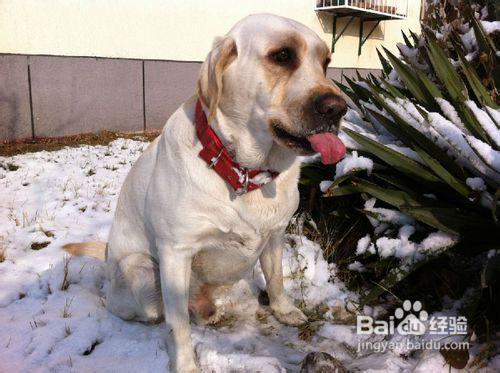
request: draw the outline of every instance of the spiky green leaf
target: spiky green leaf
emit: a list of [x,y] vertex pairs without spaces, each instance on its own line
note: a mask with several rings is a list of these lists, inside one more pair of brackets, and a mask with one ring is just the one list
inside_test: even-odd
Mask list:
[[430,109],[438,110],[438,106],[436,102],[433,95],[428,91],[425,84],[421,82],[419,76],[414,73],[411,69],[388,50],[384,48],[385,52],[394,68],[395,68],[400,78],[411,93],[420,102]]
[[432,203],[432,201],[424,197],[416,196],[401,190],[391,189],[384,187],[382,187],[376,184],[362,179],[357,178],[353,181],[353,185],[359,192],[363,192],[371,195],[393,206],[400,208],[406,206],[420,206]]
[[416,146],[414,150],[415,150],[429,167],[445,182],[449,185],[456,191],[465,197],[468,198],[470,194],[470,190],[467,185],[462,182],[455,177],[442,165],[423,150]]
[[413,46],[409,39],[408,38],[406,34],[402,29],[401,31],[403,38],[404,41],[407,47],[412,48],[413,48]]
[[466,89],[460,77],[446,55],[442,48],[438,44],[435,35],[430,32],[426,32],[428,54],[435,72],[439,79],[445,86],[453,101],[458,102],[463,102],[468,98]]
[[400,92],[398,88],[393,85],[389,84],[386,79],[381,79],[381,80],[383,83],[385,89],[394,97],[400,98],[404,98],[405,96]]
[[472,211],[456,207],[451,208],[441,207],[431,207],[427,206],[419,207],[408,207],[402,206],[401,210],[415,218],[433,227],[448,233],[464,236],[479,238],[484,241],[492,240],[492,242],[496,239],[500,238],[500,231],[496,230],[493,222]]
[[461,67],[464,74],[475,95],[482,105],[486,105],[493,108],[498,109],[499,107],[492,98],[491,96],[481,82],[477,74],[475,69],[467,60],[461,51],[457,51]]
[[432,183],[441,183],[441,180],[438,178],[427,169],[412,159],[385,146],[367,137],[346,128],[344,128],[344,132],[346,133],[367,150],[369,151],[377,157],[402,172],[417,179]]
[[461,167],[457,165],[455,161],[432,141],[415,128],[408,124],[406,122],[401,116],[379,97],[378,98],[375,94],[374,97],[386,111],[388,111],[395,120],[395,122],[392,121],[378,113],[371,111],[369,113],[390,132],[403,142],[410,147],[417,145],[424,149],[429,154],[440,162],[455,175],[459,177],[464,177],[465,175]]
[[392,70],[392,67],[387,60],[386,60],[378,49],[376,49],[380,61],[382,65],[383,70],[386,76],[389,75]]

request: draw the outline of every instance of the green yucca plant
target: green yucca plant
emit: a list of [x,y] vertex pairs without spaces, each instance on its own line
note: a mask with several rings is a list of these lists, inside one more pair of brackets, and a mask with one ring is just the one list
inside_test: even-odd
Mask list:
[[[401,59],[387,50],[379,54],[383,69],[382,75],[346,79],[347,85],[335,82],[357,107],[348,113],[341,137],[352,152],[337,167],[336,177],[325,191],[324,197],[362,196],[367,202],[356,209],[373,223],[375,230],[358,242],[356,253],[352,253],[348,261],[358,263],[350,268],[362,268],[360,275],[370,284],[362,302],[368,304],[389,293],[405,296],[415,288],[407,285],[420,280],[429,298],[445,294],[457,298],[462,297],[466,289],[475,286],[475,293],[467,298],[467,314],[477,329],[489,334],[499,327],[500,303],[493,289],[500,274],[500,232],[498,205],[500,194],[500,116],[498,88],[500,84],[498,45],[493,23],[478,18],[477,8],[470,4],[457,10],[460,20],[451,25],[437,13],[431,15],[421,35],[403,33],[405,43],[400,45]],[[335,173],[330,167],[312,164],[304,167],[304,183],[313,184],[318,181],[332,179]],[[446,285],[448,293],[431,290],[437,286],[436,281]],[[488,320],[486,329],[479,326],[484,319]],[[496,317],[485,317],[485,312],[496,313]],[[434,280],[425,289],[426,280]]]

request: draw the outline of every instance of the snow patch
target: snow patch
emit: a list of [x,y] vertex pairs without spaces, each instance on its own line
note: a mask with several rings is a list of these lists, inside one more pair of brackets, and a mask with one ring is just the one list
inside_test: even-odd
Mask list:
[[335,180],[345,175],[354,171],[366,170],[369,175],[372,171],[373,165],[373,161],[369,158],[358,155],[357,151],[354,151],[343,158],[341,161],[337,163],[336,167]]
[[484,191],[486,190],[486,186],[484,181],[483,179],[478,177],[473,177],[475,178],[467,178],[466,181],[466,185],[468,185],[472,190],[479,191]]
[[320,182],[319,187],[321,191],[321,192],[325,193],[331,186],[333,183],[334,182],[329,180],[325,180]]
[[481,25],[484,30],[486,34],[492,34],[492,33],[500,31],[500,21],[487,21],[483,20],[479,22],[481,22]]

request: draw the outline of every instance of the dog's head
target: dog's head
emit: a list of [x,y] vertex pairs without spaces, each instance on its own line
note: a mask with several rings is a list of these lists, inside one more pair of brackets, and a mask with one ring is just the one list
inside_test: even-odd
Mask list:
[[253,136],[267,139],[300,154],[311,154],[313,150],[329,153],[337,151],[336,135],[342,117],[347,110],[347,106],[339,91],[326,77],[326,70],[330,60],[330,52],[326,44],[312,30],[301,24],[292,20],[272,15],[262,14],[247,17],[235,25],[226,36],[215,41],[213,48],[202,67],[198,84],[198,94],[209,110],[209,122],[213,119],[218,109],[225,115],[251,127]]

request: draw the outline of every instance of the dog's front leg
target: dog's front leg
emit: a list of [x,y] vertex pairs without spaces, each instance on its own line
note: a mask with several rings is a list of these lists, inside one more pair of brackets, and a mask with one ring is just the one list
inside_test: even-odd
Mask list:
[[189,284],[191,272],[191,254],[183,250],[175,249],[168,247],[159,245],[160,272],[162,293],[164,308],[164,313],[167,329],[167,344],[171,371],[181,373],[190,373],[199,372],[195,362],[191,337],[191,331],[188,310]]
[[276,318],[284,324],[296,326],[302,324],[307,321],[307,317],[296,307],[286,294],[284,289],[283,280],[282,255],[283,251],[283,239],[284,233],[280,232],[272,235],[265,248],[260,256],[260,262],[266,281],[266,286],[270,302],[270,306]]

